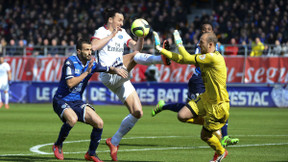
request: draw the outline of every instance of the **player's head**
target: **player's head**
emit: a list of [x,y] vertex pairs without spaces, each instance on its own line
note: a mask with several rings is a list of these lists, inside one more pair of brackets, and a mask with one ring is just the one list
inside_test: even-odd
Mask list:
[[76,45],[77,53],[77,54],[80,60],[82,61],[86,61],[91,60],[92,54],[92,46],[89,40],[87,39],[81,39],[79,40],[78,41]]
[[103,13],[104,20],[106,25],[109,26],[111,25],[113,28],[119,27],[117,26],[122,27],[124,23],[124,16],[121,12],[116,10],[113,8],[107,8]]
[[207,53],[214,52],[216,48],[217,41],[218,41],[216,36],[213,32],[211,33],[205,33],[201,36],[200,41],[201,54],[205,54]]
[[204,22],[203,24],[202,22],[201,29],[202,34],[207,33],[214,32],[213,29],[213,25],[212,24],[208,22]]

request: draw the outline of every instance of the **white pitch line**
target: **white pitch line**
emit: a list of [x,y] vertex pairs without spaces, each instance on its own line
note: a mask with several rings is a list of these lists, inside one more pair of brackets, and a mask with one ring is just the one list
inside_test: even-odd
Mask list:
[[[127,149],[119,150],[119,152],[129,152],[134,151],[132,152],[143,151],[152,151],[159,150],[157,151],[172,150],[181,150],[192,149],[211,148],[208,146],[194,146],[190,147],[173,147],[157,148],[153,148],[133,149]],[[20,156],[39,155],[51,155],[54,153],[50,152],[49,153],[41,151],[39,149],[45,146],[51,146],[54,144],[52,143],[46,143],[48,144],[43,144],[34,146],[30,148],[30,151],[34,153],[30,154],[4,154],[0,155],[0,157],[7,156]],[[242,147],[252,147],[269,146],[273,146],[288,145],[288,143],[264,143],[260,144],[253,144],[239,145],[228,146],[231,147],[239,148]],[[167,138],[173,138],[194,137],[192,136],[157,136],[153,137],[134,137],[122,138],[126,140],[137,139],[148,139]],[[76,141],[68,141],[63,143],[75,143],[84,142],[88,142],[91,140],[80,140]],[[79,154],[86,153],[86,151],[83,151],[79,152],[63,152],[66,154]],[[288,136],[288,135],[245,135],[246,136]],[[102,151],[96,151],[99,152],[109,152],[109,150],[104,150]],[[237,136],[241,136],[239,135],[234,135]],[[107,139],[103,139],[101,140],[105,140]],[[240,135],[243,136],[245,136],[244,135]]]

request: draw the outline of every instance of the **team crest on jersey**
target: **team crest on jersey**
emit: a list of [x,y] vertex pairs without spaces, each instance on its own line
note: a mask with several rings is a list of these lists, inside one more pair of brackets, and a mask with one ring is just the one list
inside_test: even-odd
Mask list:
[[78,74],[80,74],[80,70],[79,69],[75,69],[75,73]]
[[206,57],[205,53],[204,55],[200,55],[199,58],[202,60],[204,60]]
[[119,35],[118,37],[119,39],[123,39],[123,35]]

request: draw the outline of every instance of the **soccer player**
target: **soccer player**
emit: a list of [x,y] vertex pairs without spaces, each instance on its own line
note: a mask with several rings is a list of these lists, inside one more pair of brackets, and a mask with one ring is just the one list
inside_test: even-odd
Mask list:
[[92,105],[82,102],[82,96],[83,92],[89,80],[94,72],[107,72],[119,75],[120,77],[127,78],[129,73],[124,69],[118,68],[105,66],[101,66],[94,61],[94,59],[91,59],[92,52],[92,48],[91,44],[89,40],[80,39],[77,43],[76,47],[77,51],[77,56],[71,56],[66,59],[63,66],[61,79],[56,93],[53,99],[53,107],[55,112],[63,122],[57,141],[54,144],[52,148],[56,158],[62,160],[64,159],[62,147],[64,141],[67,137],[70,131],[76,123],[78,121],[91,125],[93,128],[91,134],[91,139],[89,148],[87,152],[84,156],[86,160],[97,162],[103,162],[96,156],[96,150],[100,142],[103,129],[103,121],[92,106]]
[[168,58],[178,63],[183,64],[193,64],[199,66],[200,68],[205,88],[205,92],[199,95],[195,100],[191,100],[184,106],[181,109],[178,113],[178,120],[182,122],[186,122],[190,119],[190,122],[199,124],[203,125],[201,132],[201,139],[207,143],[211,148],[215,150],[215,154],[212,161],[220,161],[225,158],[228,154],[227,150],[223,147],[217,137],[214,133],[223,127],[228,119],[230,106],[229,101],[229,96],[226,87],[227,72],[226,65],[224,58],[216,49],[217,39],[216,35],[212,32],[208,33],[205,33],[201,36],[199,45],[201,49],[201,54],[190,55],[183,46],[182,40],[177,30],[173,32],[175,42],[180,54],[174,53],[160,47],[160,43],[158,34],[154,31],[156,48],[160,53],[164,55]]
[[[105,21],[105,25],[96,30],[92,38],[92,48],[96,51],[98,60],[102,65],[107,66],[120,67],[125,68],[129,72],[137,63],[146,65],[157,64],[169,64],[165,57],[160,56],[156,56],[138,52],[143,48],[144,38],[139,38],[136,42],[129,36],[125,30],[121,28],[123,26],[124,18],[122,13],[114,9],[106,9],[103,15]],[[129,78],[122,78],[118,76],[113,74],[101,73],[100,76],[102,83],[118,96],[122,103],[128,108],[129,114],[123,119],[119,128],[112,138],[107,138],[106,143],[110,149],[110,155],[113,161],[117,161],[117,153],[120,142],[124,135],[128,133],[142,116],[143,115],[142,106],[138,95],[134,87],[131,83]],[[124,48],[125,43],[129,48],[134,49],[134,52],[123,56]]]
[[1,79],[0,86],[0,108],[2,108],[3,104],[1,96],[1,91],[4,91],[5,104],[5,108],[8,109],[9,109],[9,92],[8,94],[9,88],[9,81],[11,81],[11,69],[10,65],[6,62],[4,62],[4,58],[1,54],[0,59],[0,81]]
[[[199,95],[205,92],[205,88],[201,75],[201,71],[199,66],[196,66],[195,71],[192,76],[189,80],[188,84],[188,88],[187,101],[191,100],[195,100]],[[152,115],[153,117],[157,114],[161,112],[163,110],[170,110],[174,112],[179,112],[182,107],[185,106],[185,103],[165,104],[165,100],[160,100],[156,106],[156,108],[152,109]],[[228,135],[228,130],[227,132],[228,126],[228,120],[227,123],[221,128],[221,132],[217,133],[222,145],[225,147],[229,145],[233,145],[238,143],[240,139],[236,138],[230,138]],[[208,23],[209,22],[204,22],[201,26],[201,30],[202,34],[214,32],[212,24]],[[198,54],[200,53],[201,49],[198,41],[195,53]],[[218,51],[218,47],[216,43],[216,51]]]

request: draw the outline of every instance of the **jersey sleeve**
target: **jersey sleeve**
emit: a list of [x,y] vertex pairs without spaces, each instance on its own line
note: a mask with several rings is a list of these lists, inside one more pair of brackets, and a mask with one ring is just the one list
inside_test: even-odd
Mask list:
[[197,54],[195,59],[197,64],[208,64],[206,65],[210,64],[214,64],[216,58],[216,54],[212,53],[208,53],[206,54]]
[[102,66],[99,64],[95,62],[94,61],[92,69],[92,73],[97,72],[108,72],[109,71],[109,67],[107,66]]
[[6,66],[6,70],[7,72],[11,71],[11,68],[9,64],[7,63],[4,65]]
[[74,77],[75,73],[75,68],[71,60],[67,59],[64,64],[64,68],[63,73],[64,73],[64,77],[66,80]]
[[100,29],[95,30],[94,34],[91,38],[91,42],[93,39],[102,39],[106,36],[104,34],[100,34],[104,32],[102,31],[101,33],[101,29],[103,28],[98,28]]

